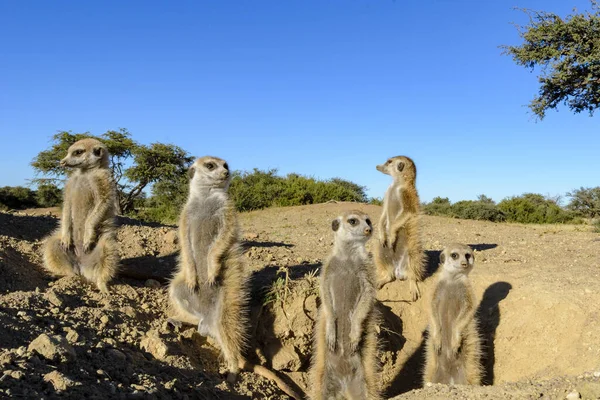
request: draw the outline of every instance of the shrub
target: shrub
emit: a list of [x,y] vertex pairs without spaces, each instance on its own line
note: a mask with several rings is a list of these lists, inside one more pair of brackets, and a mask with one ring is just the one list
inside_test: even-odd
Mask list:
[[0,187],[0,203],[3,209],[22,209],[35,207],[37,206],[36,195],[34,191],[28,188],[20,186],[10,187],[11,186]]
[[466,219],[483,220],[495,222],[500,222],[505,220],[504,214],[496,205],[492,200],[492,202],[477,200],[479,201],[470,201],[461,201],[454,203],[451,207],[452,216],[459,218]]
[[52,207],[60,205],[62,201],[62,190],[54,184],[48,183],[42,183],[44,184],[39,184],[35,196],[36,202],[39,207]]
[[452,206],[449,199],[440,197],[435,197],[430,203],[426,203],[422,208],[423,212],[428,215],[443,216],[452,216]]
[[546,198],[539,194],[528,193],[521,196],[509,197],[498,204],[499,209],[504,213],[507,222],[532,223],[563,223],[570,222],[574,217],[574,213],[563,210],[556,202]]
[[576,213],[577,215],[588,218],[594,218],[600,216],[600,187],[586,188],[581,187],[581,188],[568,193],[566,195],[572,199],[566,208]]

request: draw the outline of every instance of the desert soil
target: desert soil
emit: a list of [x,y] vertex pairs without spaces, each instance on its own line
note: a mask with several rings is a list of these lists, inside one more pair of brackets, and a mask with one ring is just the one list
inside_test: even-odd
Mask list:
[[[600,398],[600,236],[587,226],[502,224],[423,216],[423,241],[429,257],[428,277],[422,286],[423,298],[410,303],[407,282],[393,282],[378,292],[378,306],[385,319],[380,329],[382,382],[386,398],[411,399],[531,399]],[[123,274],[114,280],[109,297],[76,278],[52,279],[42,271],[40,251],[43,238],[57,227],[56,208],[0,214],[0,397],[51,398],[126,398],[227,399],[248,398],[287,399],[272,382],[245,371],[233,386],[224,381],[224,366],[213,343],[200,336],[192,326],[175,327],[167,323],[166,283],[174,268],[178,249],[176,227],[146,224],[121,217],[118,235],[121,248]],[[311,338],[318,299],[318,270],[332,248],[331,220],[342,210],[356,208],[367,212],[377,222],[381,207],[360,204],[336,203],[319,205],[271,209],[240,214],[248,267],[252,271],[251,336],[249,358],[279,371],[286,380],[306,390],[310,385],[306,372],[310,361]],[[437,259],[444,244],[458,241],[476,248],[476,265],[471,277],[479,302],[478,314],[484,346],[484,387],[432,385],[422,388],[423,337],[427,324],[427,298],[436,280]]]

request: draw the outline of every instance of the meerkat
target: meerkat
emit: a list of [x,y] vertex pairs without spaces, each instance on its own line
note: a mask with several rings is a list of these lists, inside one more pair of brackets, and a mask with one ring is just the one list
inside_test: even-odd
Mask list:
[[426,361],[424,377],[425,382],[453,384],[466,384],[479,385],[481,378],[481,348],[475,315],[476,307],[473,289],[469,281],[468,276],[474,265],[474,253],[470,247],[462,244],[451,244],[444,249],[440,255],[441,269],[439,279],[431,300],[430,320],[426,350]]
[[375,166],[377,170],[392,177],[393,181],[385,194],[383,205],[383,209],[378,226],[379,243],[375,247],[374,255],[377,272],[377,284],[379,288],[396,279],[410,281],[410,291],[413,302],[420,298],[420,290],[417,282],[422,282],[425,272],[426,258],[420,239],[419,214],[419,197],[415,186],[416,180],[416,166],[410,158],[403,156],[398,156],[389,159],[383,164]]
[[313,386],[312,399],[380,399],[377,354],[378,349],[376,327],[378,321],[375,309],[376,281],[375,273],[365,245],[372,233],[372,225],[369,216],[359,211],[348,211],[331,222],[335,238],[333,251],[323,268],[320,279],[320,291],[321,303],[315,330],[313,357],[311,369]]
[[105,145],[92,137],[78,141],[69,147],[67,156],[60,161],[61,166],[73,169],[65,185],[62,215],[59,229],[46,239],[43,249],[43,265],[48,272],[56,276],[80,275],[89,281],[95,283],[102,292],[108,293],[107,284],[116,273],[119,261],[115,225],[114,227],[116,190],[109,166],[109,154]]
[[274,381],[288,395],[297,399],[302,398],[272,371],[259,365],[250,364],[242,355],[247,343],[248,306],[249,294],[248,276],[242,258],[243,253],[240,241],[240,236],[235,209],[227,193],[231,177],[227,162],[219,158],[207,156],[196,159],[189,170],[190,182],[188,199],[181,213],[179,223],[179,236],[181,251],[177,270],[169,285],[169,295],[173,320],[196,325],[199,333],[204,336],[210,336],[218,343],[228,368],[227,380],[232,384],[235,380],[240,369],[254,372]]

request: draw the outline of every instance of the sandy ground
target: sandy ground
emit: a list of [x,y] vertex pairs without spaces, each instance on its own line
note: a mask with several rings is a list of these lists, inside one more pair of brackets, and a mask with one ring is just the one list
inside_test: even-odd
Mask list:
[[[423,241],[429,257],[429,276],[421,287],[425,298],[409,303],[408,284],[394,281],[378,292],[378,307],[385,317],[380,336],[381,348],[382,382],[386,396],[404,399],[439,398],[471,399],[538,398],[563,399],[576,390],[580,398],[600,398],[600,236],[585,226],[499,224],[434,217],[423,217]],[[242,373],[237,383],[230,386],[223,380],[223,365],[213,344],[198,335],[193,327],[176,328],[166,323],[166,281],[175,266],[177,247],[175,227],[143,224],[136,220],[120,219],[119,237],[124,275],[144,276],[153,279],[133,279],[121,276],[114,281],[110,297],[75,278],[51,279],[41,269],[40,249],[43,238],[57,226],[56,210],[48,209],[14,213],[0,213],[0,368],[0,396],[35,398],[248,398],[287,399],[274,384],[251,373]],[[306,373],[310,360],[311,335],[316,311],[318,270],[333,245],[330,222],[341,210],[355,208],[365,211],[377,222],[381,207],[341,203],[262,210],[239,215],[244,235],[248,268],[252,270],[252,340],[249,358],[279,371],[287,380],[305,389],[309,384]],[[478,313],[485,350],[485,386],[473,387],[434,385],[422,388],[423,336],[427,323],[427,298],[433,287],[439,252],[446,243],[455,241],[470,244],[476,251],[476,265],[471,277],[479,302]]]

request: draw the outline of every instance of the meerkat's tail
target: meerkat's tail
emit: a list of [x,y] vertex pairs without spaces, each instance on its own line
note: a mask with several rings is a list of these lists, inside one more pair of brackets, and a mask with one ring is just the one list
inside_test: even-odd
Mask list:
[[239,368],[246,371],[255,373],[273,381],[281,390],[289,396],[297,400],[300,400],[304,398],[304,393],[300,394],[289,385],[280,378],[276,373],[265,367],[259,365],[253,364],[243,358],[241,358],[239,362]]

